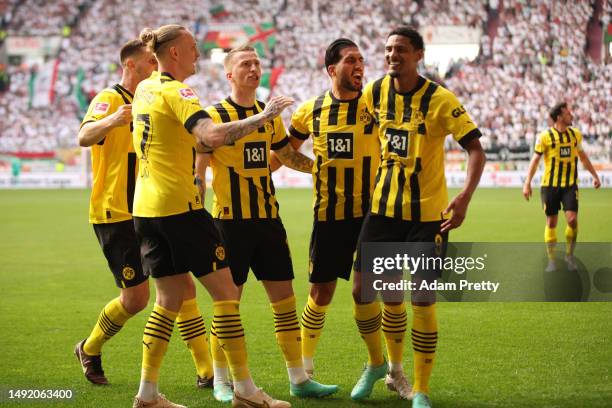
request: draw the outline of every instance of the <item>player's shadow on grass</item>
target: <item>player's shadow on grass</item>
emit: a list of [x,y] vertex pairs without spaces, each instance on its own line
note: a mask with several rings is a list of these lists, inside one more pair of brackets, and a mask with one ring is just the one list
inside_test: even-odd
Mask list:
[[588,271],[582,262],[576,258],[577,271],[572,271],[568,269],[565,260],[556,257],[555,261],[557,266],[556,271],[546,272],[545,269],[549,259],[545,258],[542,264],[545,300],[551,302],[578,302],[587,301],[589,297],[591,289],[591,283]]

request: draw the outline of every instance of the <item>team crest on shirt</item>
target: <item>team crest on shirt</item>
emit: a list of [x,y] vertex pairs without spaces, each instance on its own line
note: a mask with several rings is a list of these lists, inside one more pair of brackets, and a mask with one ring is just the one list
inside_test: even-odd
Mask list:
[[439,256],[442,254],[442,249],[443,239],[441,235],[442,234],[436,234],[434,241],[435,241],[435,254]]
[[215,250],[215,256],[221,261],[223,261],[225,258],[225,250],[223,246],[217,246],[217,248]]
[[359,122],[365,125],[369,125],[373,119],[371,115],[364,109],[360,112],[359,117]]
[[122,273],[123,277],[127,280],[132,280],[135,276],[135,271],[132,267],[128,266],[125,266],[122,271]]
[[267,133],[273,133],[274,129],[273,125],[269,122],[266,122],[264,126]]
[[110,104],[105,102],[99,102],[95,104],[92,114],[103,114],[107,112],[109,110]]
[[423,114],[421,110],[415,109],[414,111],[413,109],[412,115],[411,122],[415,123],[413,124],[419,125],[425,122],[425,119]]
[[182,98],[188,100],[193,99],[197,99],[197,96],[194,91],[190,88],[183,88],[179,90],[179,93]]

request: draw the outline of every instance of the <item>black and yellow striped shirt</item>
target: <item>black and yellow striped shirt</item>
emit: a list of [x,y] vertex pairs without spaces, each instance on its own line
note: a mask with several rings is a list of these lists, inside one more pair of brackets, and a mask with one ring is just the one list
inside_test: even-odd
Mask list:
[[[237,141],[232,145],[219,147],[211,153],[211,165],[213,173],[213,186],[214,194],[212,214],[215,218],[226,219],[242,219],[279,218],[279,206],[275,196],[275,191],[269,166],[269,150],[279,150],[289,142],[282,120],[279,115],[273,122],[268,122],[257,130]],[[204,109],[216,123],[225,123],[246,118],[262,111],[265,106],[263,102],[257,101],[253,107],[241,107],[229,97],[214,105],[210,106]]]
[[368,111],[372,113],[379,126],[379,132],[382,148],[382,160],[376,178],[370,213],[399,219],[426,222],[443,220],[442,212],[447,207],[448,199],[444,163],[444,141],[447,134],[452,134],[455,140],[465,147],[469,141],[481,136],[480,132],[454,94],[441,86],[420,76],[414,89],[406,93],[399,93],[395,91],[391,77],[387,75],[370,83],[363,89]]
[[561,133],[553,127],[543,132],[538,136],[535,147],[536,154],[544,155],[544,165],[545,169],[542,179],[541,186],[548,187],[569,187],[577,184],[578,167],[578,152],[582,150],[582,134],[578,129],[569,127],[565,132]]
[[316,221],[329,221],[363,217],[368,211],[376,170],[380,162],[380,143],[378,137],[378,129],[367,109],[363,95],[351,100],[338,100],[330,91],[302,103],[293,115],[289,134],[303,141],[313,134],[313,151],[316,159],[313,171],[314,197],[314,217]]

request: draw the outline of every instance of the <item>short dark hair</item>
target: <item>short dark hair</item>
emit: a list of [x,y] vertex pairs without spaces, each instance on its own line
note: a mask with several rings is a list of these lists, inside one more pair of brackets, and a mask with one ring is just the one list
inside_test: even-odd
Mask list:
[[560,102],[553,106],[549,113],[550,117],[553,121],[553,122],[557,120],[557,119],[562,113],[563,109],[567,108],[567,103],[565,102]]
[[120,51],[120,61],[123,66],[127,59],[141,52],[145,49],[146,45],[139,39],[135,39],[127,42],[122,47]]
[[412,45],[415,50],[424,50],[424,42],[423,38],[416,29],[410,26],[398,26],[391,31],[387,37],[388,38],[393,35],[399,35],[408,38]]
[[325,54],[325,68],[329,67],[330,65],[334,65],[341,60],[341,51],[346,48],[350,48],[353,47],[358,48],[357,44],[351,40],[346,38],[338,38],[331,43],[327,48]]

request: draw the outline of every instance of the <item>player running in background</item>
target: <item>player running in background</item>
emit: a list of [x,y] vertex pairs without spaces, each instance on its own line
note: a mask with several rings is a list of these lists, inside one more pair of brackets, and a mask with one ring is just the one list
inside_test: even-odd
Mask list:
[[[338,386],[322,385],[308,378],[303,366],[299,323],[296,312],[296,301],[292,287],[293,269],[286,232],[279,215],[279,208],[269,166],[269,153],[272,149],[283,163],[296,170],[310,173],[313,165],[312,160],[295,151],[289,144],[284,125],[280,116],[231,145],[219,147],[210,153],[199,154],[196,162],[198,181],[203,202],[205,191],[205,174],[208,166],[212,167],[214,196],[212,214],[226,246],[233,279],[241,294],[250,267],[266,289],[273,310],[276,338],[284,356],[290,382],[290,395],[301,397],[319,397],[335,393]],[[256,99],[256,91],[260,83],[261,73],[260,61],[253,47],[243,46],[232,50],[225,56],[224,67],[231,89],[231,96],[205,109],[215,123],[228,123],[257,114],[265,109],[264,103]],[[231,400],[232,391],[229,385],[226,359],[219,345],[221,333],[214,324],[211,330],[211,342],[215,374],[214,396],[220,401]]]
[[[485,156],[479,141],[480,132],[452,92],[418,74],[417,67],[424,54],[424,44],[421,35],[410,27],[402,26],[391,31],[385,44],[385,56],[389,74],[368,84],[364,90],[368,111],[372,113],[378,125],[383,145],[382,160],[376,178],[370,210],[365,219],[360,235],[356,262],[353,294],[356,305],[355,317],[370,354],[369,361],[381,364],[368,364],[351,395],[369,395],[375,381],[382,378],[387,371],[387,363],[383,360],[380,342],[380,328],[387,305],[382,314],[379,303],[364,295],[373,290],[365,285],[361,260],[361,243],[374,242],[429,242],[442,248],[447,241],[449,230],[460,226],[465,218],[469,202],[478,184],[485,162]],[[414,363],[413,408],[426,408],[431,406],[428,386],[434,360],[438,335],[434,291],[412,291],[412,336]],[[444,162],[444,141],[447,134],[451,135],[468,153],[467,177],[463,190],[448,204]],[[415,278],[420,279],[418,270]]]
[[142,370],[139,391],[134,400],[133,407],[182,407],[168,401],[158,390],[159,371],[190,279],[188,272],[192,272],[205,287],[213,299],[213,324],[230,366],[234,381],[234,407],[266,406],[277,408],[290,407],[289,403],[272,399],[254,384],[247,364],[246,347],[239,309],[239,292],[232,280],[223,244],[208,212],[204,211],[195,181],[196,142],[209,149],[236,142],[240,138],[263,126],[293,102],[290,98],[280,97],[272,98],[265,110],[244,120],[225,124],[215,124],[201,107],[197,95],[182,81],[194,74],[199,53],[193,35],[180,25],[165,25],[156,30],[144,29],[140,38],[156,56],[161,72],[155,72],[138,85],[133,104],[134,146],[139,159],[139,174],[136,184],[134,203],[134,222],[141,249],[143,270],[154,278],[157,291],[156,303],[144,329]]
[[573,120],[573,116],[566,102],[560,102],[553,107],[550,112],[550,117],[553,122],[553,126],[539,134],[523,188],[523,195],[528,201],[532,194],[531,183],[539,164],[541,157],[544,156],[544,172],[541,183],[541,198],[546,217],[544,239],[547,247],[548,263],[546,271],[551,272],[556,270],[554,255],[557,239],[556,229],[558,218],[558,214],[562,203],[567,223],[565,231],[566,243],[566,259],[568,270],[575,271],[577,267],[573,253],[577,237],[578,187],[578,158],[582,162],[583,166],[592,174],[594,187],[599,188],[601,184],[600,180],[592,164],[582,147],[582,134],[577,128],[571,127]]
[[[311,283],[310,295],[302,314],[302,349],[306,369],[312,373],[314,369],[313,356],[324,326],[326,312],[334,294],[338,278],[349,280],[360,229],[365,215],[368,211],[376,171],[380,161],[380,142],[378,136],[378,128],[366,108],[365,99],[361,92],[364,73],[364,61],[357,45],[349,39],[341,38],[330,43],[325,54],[325,65],[332,82],[330,90],[303,103],[293,115],[290,130],[290,142],[296,149],[312,134],[316,164],[313,174],[314,198],[314,221],[310,244],[309,279]],[[388,385],[407,399],[410,394],[410,386],[403,373],[402,365],[403,337],[405,333],[406,317],[403,304],[391,306],[396,315],[385,314],[386,324],[384,332],[392,368],[387,379]],[[383,361],[375,361],[371,364],[379,365]]]

